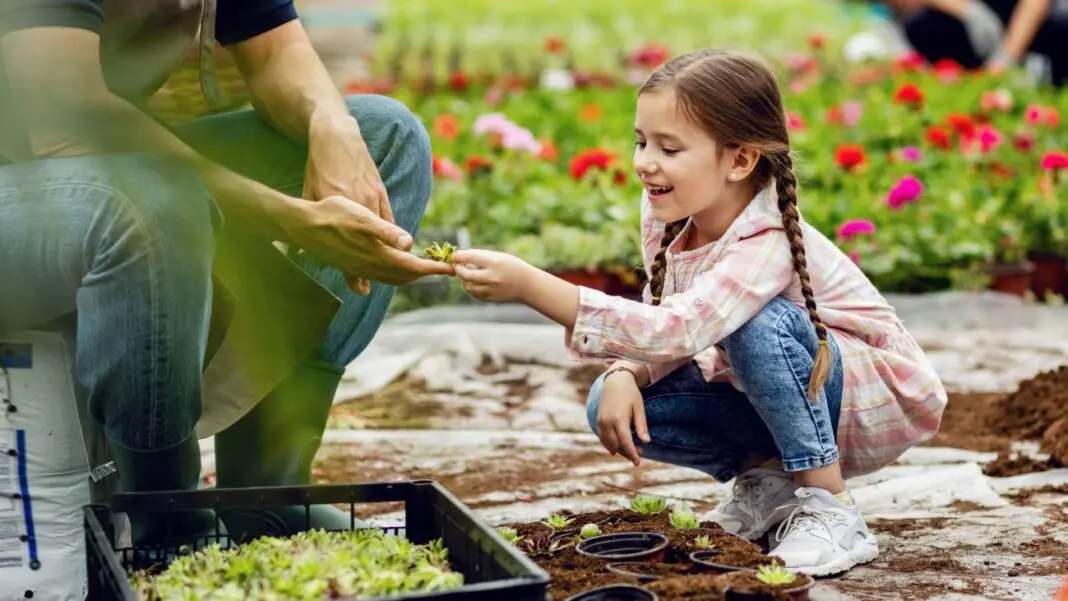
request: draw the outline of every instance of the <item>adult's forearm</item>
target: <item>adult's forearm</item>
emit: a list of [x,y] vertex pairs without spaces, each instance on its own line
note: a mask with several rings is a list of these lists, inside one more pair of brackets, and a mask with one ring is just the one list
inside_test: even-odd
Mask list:
[[[1050,0],[1020,0],[1016,6],[1010,20],[1002,46],[1002,51],[1014,61],[1019,61],[1027,51],[1042,23],[1048,15],[1051,7]],[[1068,40],[1062,42],[1068,44]]]
[[350,114],[343,96],[334,83],[299,22],[294,21],[233,47],[231,52],[248,85],[253,105],[273,126],[295,142],[307,144],[309,125],[313,117],[329,117],[356,125]]

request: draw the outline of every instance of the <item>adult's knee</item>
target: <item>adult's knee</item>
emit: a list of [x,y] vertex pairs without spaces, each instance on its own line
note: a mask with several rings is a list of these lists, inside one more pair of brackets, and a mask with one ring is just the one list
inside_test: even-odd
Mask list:
[[598,420],[599,408],[603,387],[604,375],[603,373],[596,378],[589,391],[586,404],[586,412],[588,424],[595,435],[598,431]]

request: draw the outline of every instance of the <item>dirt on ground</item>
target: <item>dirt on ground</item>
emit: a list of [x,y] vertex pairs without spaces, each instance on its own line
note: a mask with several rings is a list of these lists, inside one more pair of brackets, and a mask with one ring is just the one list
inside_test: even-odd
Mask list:
[[[939,433],[927,444],[989,452],[999,452],[998,458],[983,468],[987,476],[1006,477],[1061,467],[1068,463],[1068,364],[1057,369],[1043,372],[1031,379],[1020,383],[1016,391],[1008,394],[951,394]],[[1010,444],[1017,441],[1034,441],[1040,443],[1040,451],[1050,454],[1049,460],[1040,461],[1010,453]]]

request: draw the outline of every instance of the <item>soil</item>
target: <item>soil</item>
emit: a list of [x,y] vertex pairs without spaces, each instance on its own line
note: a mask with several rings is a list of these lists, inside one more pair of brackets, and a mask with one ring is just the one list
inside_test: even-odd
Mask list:
[[754,572],[738,572],[726,576],[725,579],[730,589],[764,595],[766,599],[773,600],[789,601],[790,597],[786,591],[799,589],[814,582],[811,578],[803,576],[798,577],[795,581],[787,584],[769,585],[759,580]]
[[[926,444],[930,446],[945,446],[985,452],[998,452],[1000,457],[983,468],[988,476],[1005,477],[1046,470],[1068,464],[1068,364],[1055,369],[1043,372],[1031,379],[1020,383],[1016,391],[1008,394],[951,394],[938,434]],[[1041,451],[1050,455],[1049,461],[1038,461],[1013,456],[1009,452],[1010,444],[1015,441],[1038,441]]]
[[[666,590],[659,597],[665,601],[676,599],[722,601],[722,594],[718,584],[708,584],[712,577],[702,574],[688,559],[690,552],[700,549],[693,543],[699,536],[708,536],[712,549],[722,551],[715,561],[722,564],[750,567],[775,561],[763,553],[758,545],[727,533],[714,523],[704,521],[697,530],[685,530],[671,527],[668,510],[657,515],[645,516],[626,509],[572,514],[560,512],[574,520],[567,528],[556,530],[541,522],[527,522],[506,524],[524,538],[517,545],[552,576],[552,601],[561,601],[581,591],[613,583],[638,584],[639,578],[612,573],[606,569],[609,563],[581,555],[575,550],[574,539],[583,524],[597,524],[602,534],[643,531],[663,533],[669,539],[670,547],[664,562],[658,565],[646,563],[642,572],[659,576],[673,576],[642,585],[651,588],[656,585]],[[546,552],[555,540],[558,547],[554,552]],[[686,591],[686,597],[672,592],[677,585],[678,591]]]
[[938,517],[937,518],[917,519],[874,519],[868,521],[869,527],[876,532],[902,538],[908,538],[902,535],[911,532],[932,529],[937,530],[943,528],[950,518]]
[[663,579],[643,585],[656,594],[662,600],[709,601],[723,601],[724,595],[723,578],[706,575],[692,576]]

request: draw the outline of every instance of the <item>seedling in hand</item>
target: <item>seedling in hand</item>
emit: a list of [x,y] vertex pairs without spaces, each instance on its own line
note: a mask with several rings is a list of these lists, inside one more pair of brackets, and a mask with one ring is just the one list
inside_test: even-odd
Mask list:
[[447,263],[451,263],[453,254],[456,248],[448,242],[441,244],[435,242],[424,250],[424,254],[429,258],[435,261]]

